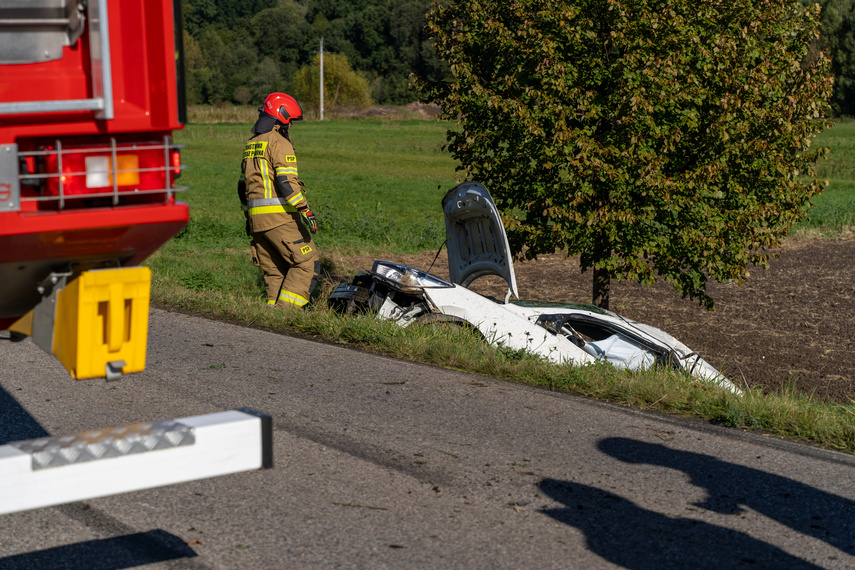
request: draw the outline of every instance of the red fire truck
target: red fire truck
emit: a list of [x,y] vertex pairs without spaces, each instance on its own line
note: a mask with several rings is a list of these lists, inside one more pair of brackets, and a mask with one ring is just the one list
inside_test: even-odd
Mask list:
[[141,371],[144,361],[145,329],[134,322],[147,315],[146,271],[93,273],[78,284],[103,297],[94,307],[81,307],[87,292],[75,291],[76,297],[56,306],[63,284],[72,282],[88,271],[137,266],[188,222],[188,208],[174,198],[181,167],[179,149],[172,141],[172,131],[182,128],[180,37],[176,39],[172,1],[141,2],[56,0],[9,0],[0,7],[0,213],[0,331],[32,312],[17,328],[33,336],[38,345],[57,356],[76,378]]
[[[4,0],[0,6],[0,287],[0,331],[10,330],[13,340],[28,336],[48,353],[56,356],[75,378],[112,377],[144,369],[149,306],[150,272],[139,264],[188,223],[188,206],[176,200],[181,164],[179,150],[171,135],[183,126],[183,103],[180,0],[48,0]],[[66,465],[62,456],[98,456],[107,438],[115,443],[117,436],[89,435],[69,445],[48,441],[0,445],[0,480],[9,496],[0,496],[0,513],[139,488],[125,481],[115,484],[123,468],[135,472],[143,487],[218,474],[225,463],[218,460],[215,470],[198,469],[204,460],[186,457],[192,442],[203,438],[203,426],[219,425],[219,420],[140,424],[127,432],[133,440],[159,450],[158,461],[187,463],[187,472],[177,478],[144,476],[139,457],[128,467],[115,459],[128,444],[114,445],[109,471],[102,466]],[[269,461],[269,432],[262,450],[244,439],[236,445],[250,447],[251,461],[233,471]],[[226,422],[269,421],[243,412],[226,412]],[[9,481],[10,463],[31,461],[31,472],[21,467],[20,480]],[[57,494],[50,490],[52,480],[63,481]],[[210,453],[226,452],[213,440]],[[105,477],[94,476],[92,470],[103,472]],[[80,485],[68,483],[78,477]]]

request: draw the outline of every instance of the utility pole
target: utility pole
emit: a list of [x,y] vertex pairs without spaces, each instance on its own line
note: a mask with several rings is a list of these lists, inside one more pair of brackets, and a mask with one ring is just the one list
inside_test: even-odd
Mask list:
[[324,121],[324,60],[323,37],[320,37],[320,47],[319,54],[320,52],[319,66],[320,70],[319,93],[319,120]]

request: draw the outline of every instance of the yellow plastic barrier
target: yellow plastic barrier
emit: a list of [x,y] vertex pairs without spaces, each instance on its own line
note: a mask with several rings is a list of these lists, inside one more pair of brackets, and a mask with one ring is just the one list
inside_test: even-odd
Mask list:
[[142,371],[145,367],[151,275],[150,269],[145,266],[119,269],[84,271],[58,293],[53,342],[53,353],[75,378],[80,379],[109,376],[106,366],[111,363],[124,374]]

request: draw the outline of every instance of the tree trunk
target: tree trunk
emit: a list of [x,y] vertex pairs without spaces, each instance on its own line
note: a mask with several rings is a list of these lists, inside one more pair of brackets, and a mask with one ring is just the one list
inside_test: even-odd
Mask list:
[[605,310],[609,310],[610,276],[607,269],[594,269],[593,274],[593,304]]

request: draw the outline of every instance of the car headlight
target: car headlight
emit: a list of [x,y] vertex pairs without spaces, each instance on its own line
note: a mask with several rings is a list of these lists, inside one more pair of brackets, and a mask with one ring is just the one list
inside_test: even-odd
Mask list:
[[385,280],[402,288],[447,288],[454,287],[453,284],[429,273],[396,263],[383,261],[375,261],[372,268],[372,272]]

